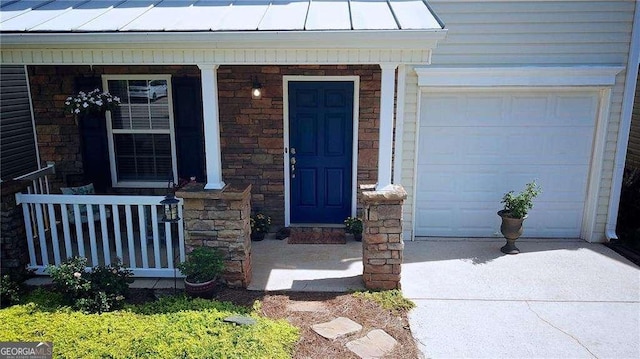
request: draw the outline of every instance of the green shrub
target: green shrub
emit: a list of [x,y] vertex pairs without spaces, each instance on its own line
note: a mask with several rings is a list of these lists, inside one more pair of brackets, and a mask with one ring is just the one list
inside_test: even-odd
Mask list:
[[347,233],[360,234],[363,232],[363,223],[361,218],[355,217],[347,217],[344,221],[345,228],[345,232]]
[[225,317],[235,314],[246,314],[247,309],[241,309],[228,303],[220,303],[198,299],[192,300],[182,297],[173,298],[169,297],[138,307],[101,314],[91,314],[62,309],[54,312],[47,312],[34,303],[14,306],[0,311],[0,341],[51,341],[54,345],[54,352],[57,357],[74,358],[261,358],[290,358],[295,344],[299,338],[298,330],[282,319],[277,321],[251,314],[258,322],[250,327],[222,322]]
[[55,291],[48,290],[41,288],[37,288],[26,295],[20,302],[20,304],[24,304],[31,303],[35,304],[40,310],[47,311],[55,311],[68,304],[68,301],[66,300],[64,295]]
[[75,257],[67,260],[58,266],[49,266],[47,269],[56,287],[64,296],[68,304],[79,310],[94,313],[101,313],[122,308],[124,301],[124,295],[128,292],[129,284],[133,282],[130,271],[121,265],[119,261],[107,266],[95,266],[91,272],[86,272],[87,258]]
[[396,312],[405,312],[415,308],[415,303],[403,296],[401,290],[395,290],[379,291],[367,291],[357,292],[353,294],[356,298],[370,300],[380,305],[382,308]]
[[127,309],[138,314],[161,314],[174,313],[189,310],[195,310],[199,311],[204,310],[213,310],[231,312],[243,314],[247,314],[251,311],[245,307],[237,306],[229,302],[222,302],[209,300],[198,298],[193,298],[182,295],[177,295],[173,296],[165,296],[155,301],[133,306],[128,306]]
[[15,281],[8,275],[2,275],[0,278],[0,306],[3,307],[11,305],[17,303],[20,299],[20,288],[19,284]]
[[525,189],[517,194],[515,194],[515,191],[510,191],[505,194],[501,202],[504,204],[504,212],[508,217],[521,219],[526,217],[528,213],[533,207],[533,201],[541,192],[541,187],[534,181],[526,184]]
[[215,279],[222,273],[224,266],[223,256],[217,249],[209,247],[197,247],[188,254],[186,261],[179,263],[177,267],[187,278],[192,283],[204,283]]

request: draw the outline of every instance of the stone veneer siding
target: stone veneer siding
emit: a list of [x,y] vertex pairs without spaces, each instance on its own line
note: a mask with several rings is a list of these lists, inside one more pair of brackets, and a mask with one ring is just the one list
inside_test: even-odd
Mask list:
[[226,284],[232,287],[247,287],[251,280],[251,241],[250,237],[251,185],[238,185],[228,184],[223,190],[204,190],[204,184],[188,184],[176,193],[176,196],[184,199],[185,244],[188,253],[195,247],[206,246],[216,248],[224,254],[225,267],[222,277]]
[[24,191],[30,183],[30,181],[11,181],[2,182],[0,185],[1,192],[0,213],[1,226],[0,227],[0,273],[21,276],[26,275],[26,266],[29,262],[29,258],[22,206],[16,204],[15,194]]
[[363,206],[363,223],[364,227],[363,238],[363,279],[366,289],[382,290],[400,289],[401,272],[404,244],[402,236],[402,205],[408,194],[401,185],[393,185],[393,189],[386,191],[374,191],[375,186],[361,186],[361,199]]
[[[254,211],[262,211],[272,217],[273,230],[284,224],[283,91],[283,75],[329,76],[360,76],[359,103],[358,184],[375,183],[377,178],[377,169],[380,87],[380,68],[375,65],[334,65],[330,66],[307,65],[303,66],[219,66],[218,77],[223,178],[226,183],[252,183],[252,202]],[[83,171],[78,128],[72,116],[64,114],[64,100],[74,93],[75,77],[98,77],[104,74],[170,74],[174,76],[201,76],[197,66],[92,66],[28,66],[33,103],[38,143],[42,161],[56,161],[56,178],[53,182],[52,193],[56,193],[59,186],[75,184],[68,178],[81,177]],[[264,92],[261,100],[252,100],[250,92],[254,75],[262,85]],[[137,194],[148,194],[147,192],[133,189],[119,189],[113,191]]]
[[170,74],[174,76],[189,76],[200,77],[200,72],[197,66],[87,66],[28,66],[28,73],[31,92],[39,153],[42,162],[52,161],[56,162],[56,177],[53,179],[51,193],[58,193],[58,187],[66,185],[80,185],[76,183],[83,173],[82,155],[80,149],[79,129],[73,117],[64,112],[64,102],[68,96],[75,95],[75,82],[77,77],[99,77],[104,74]]
[[[218,70],[223,177],[224,182],[244,182],[253,184],[252,203],[254,211],[259,210],[271,216],[274,229],[284,224],[284,193],[283,75],[328,76],[360,76],[359,103],[358,183],[375,183],[377,178],[377,170],[380,82],[380,68],[375,65],[350,66],[344,65],[327,66],[313,65],[304,66],[221,66]],[[251,95],[252,79],[255,75],[262,86],[263,94],[261,100],[252,100]]]

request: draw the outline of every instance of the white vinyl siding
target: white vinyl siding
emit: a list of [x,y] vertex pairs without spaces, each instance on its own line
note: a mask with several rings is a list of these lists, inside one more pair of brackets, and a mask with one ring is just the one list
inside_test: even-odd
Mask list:
[[1,157],[0,161],[1,165],[0,173],[3,180],[7,180],[30,172],[38,169],[38,158],[35,139],[27,75],[24,66],[8,66],[2,65],[0,69],[0,138],[1,146],[0,151]]
[[[461,1],[429,0],[433,10],[445,24],[448,34],[432,52],[431,65],[445,67],[532,66],[572,66],[609,65],[626,66],[635,5],[634,0],[622,1]],[[592,238],[598,241],[604,240],[617,137],[620,120],[626,70],[616,76],[616,83],[613,87],[602,169],[601,182],[598,198],[596,224]],[[405,114],[405,136],[404,151],[415,148],[415,133],[409,133],[417,120]],[[413,184],[415,164],[406,154],[403,161],[403,185]],[[413,197],[409,196],[405,205],[405,226],[413,216]],[[409,89],[405,98],[407,110],[413,98],[409,93],[413,91]],[[412,71],[408,68],[408,88]]]

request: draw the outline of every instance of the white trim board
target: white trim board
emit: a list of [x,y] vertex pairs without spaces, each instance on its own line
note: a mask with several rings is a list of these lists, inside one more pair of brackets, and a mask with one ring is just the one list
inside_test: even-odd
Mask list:
[[285,226],[291,226],[290,189],[290,176],[289,145],[289,112],[288,107],[289,103],[288,84],[291,81],[310,81],[314,82],[323,81],[349,81],[353,82],[354,89],[353,110],[352,169],[352,183],[351,216],[355,216],[357,207],[357,193],[358,151],[359,96],[360,76],[309,76],[285,75],[283,78],[283,132],[284,148],[283,152],[284,164],[284,187],[285,191],[284,195],[285,207]]
[[423,47],[418,49],[338,49],[334,48],[316,49],[233,49],[198,48],[180,46],[172,48],[115,47],[102,47],[94,46],[87,48],[64,47],[59,49],[41,46],[22,47],[3,44],[0,54],[1,64],[54,65],[188,65],[204,64],[233,65],[275,65],[326,64],[330,65],[341,64],[377,64],[387,62],[421,64],[429,64],[431,59],[431,50]]
[[616,75],[625,68],[620,66],[577,66],[555,67],[528,67],[502,67],[468,68],[424,67],[415,68],[418,78],[418,86],[423,87],[506,87],[510,86],[519,87],[598,86],[614,86]]

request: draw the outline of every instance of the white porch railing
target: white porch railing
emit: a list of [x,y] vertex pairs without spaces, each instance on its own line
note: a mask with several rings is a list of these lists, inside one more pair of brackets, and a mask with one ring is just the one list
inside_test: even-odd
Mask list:
[[[165,197],[157,196],[70,195],[19,194],[15,197],[18,204],[23,204],[23,209],[30,262],[29,268],[35,270],[35,274],[45,274],[46,267],[51,264],[57,265],[67,258],[74,256],[87,257],[90,266],[111,264],[117,258],[137,276],[144,277],[171,277],[181,274],[175,270],[175,263],[185,260],[184,233],[183,219],[174,224],[159,222],[163,208],[160,202]],[[177,212],[182,219],[182,200],[180,199]],[[48,229],[46,223],[51,223]]]
[[[27,186],[27,194],[49,194],[49,175],[55,175],[55,166],[52,164],[48,164],[47,167],[34,171],[18,177],[14,178],[16,180],[31,181],[31,185]],[[40,205],[32,204],[28,204],[31,217],[35,217],[35,207]],[[44,228],[48,231],[50,228],[49,220],[45,218]],[[32,232],[38,231],[33,222]]]

